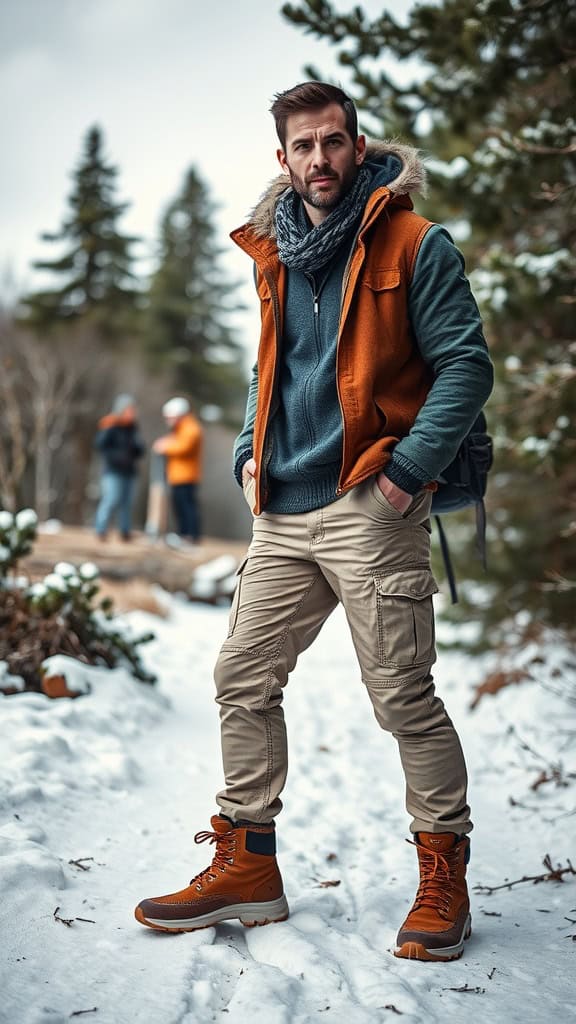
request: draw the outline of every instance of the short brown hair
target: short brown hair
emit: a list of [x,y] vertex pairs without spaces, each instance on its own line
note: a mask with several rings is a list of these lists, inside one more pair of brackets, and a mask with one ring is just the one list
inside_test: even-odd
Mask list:
[[346,129],[354,143],[358,135],[358,124],[356,108],[352,99],[340,88],[331,84],[313,81],[301,83],[290,89],[276,95],[270,110],[275,120],[277,134],[283,149],[285,149],[287,120],[290,115],[311,108],[320,108],[332,103],[336,103],[341,106],[345,114]]

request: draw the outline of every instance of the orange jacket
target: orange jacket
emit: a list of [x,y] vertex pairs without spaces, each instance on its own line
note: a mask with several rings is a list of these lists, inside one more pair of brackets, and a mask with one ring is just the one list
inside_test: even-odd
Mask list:
[[201,478],[201,464],[203,433],[202,427],[196,417],[189,413],[184,416],[178,421],[170,434],[165,437],[164,452],[167,464],[167,480],[170,485],[199,482]]
[[[408,316],[408,290],[419,246],[432,223],[412,212],[412,203],[408,195],[395,195],[385,186],[375,190],[367,203],[357,241],[344,279],[337,352],[337,384],[344,429],[343,459],[337,493],[343,493],[383,468],[398,440],[409,432],[432,384],[432,374],[413,343]],[[253,438],[253,453],[257,468],[256,515],[266,502],[266,432],[275,400],[287,272],[278,258],[276,241],[252,222],[234,231],[230,237],[253,259],[258,269],[257,284],[261,305],[261,335],[258,358],[258,399]],[[382,221],[388,221],[387,229],[382,231]],[[379,231],[370,230],[379,221]]]

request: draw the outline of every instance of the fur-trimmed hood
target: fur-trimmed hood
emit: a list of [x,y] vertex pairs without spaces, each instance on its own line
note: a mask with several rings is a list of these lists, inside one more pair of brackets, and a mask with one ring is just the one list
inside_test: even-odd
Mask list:
[[[405,196],[414,193],[426,194],[426,172],[418,151],[414,148],[394,140],[368,140],[367,144],[365,165],[373,172],[372,190],[385,186],[393,196]],[[259,238],[275,239],[274,213],[276,204],[281,195],[290,187],[285,174],[279,174],[270,184],[250,214],[248,224]]]

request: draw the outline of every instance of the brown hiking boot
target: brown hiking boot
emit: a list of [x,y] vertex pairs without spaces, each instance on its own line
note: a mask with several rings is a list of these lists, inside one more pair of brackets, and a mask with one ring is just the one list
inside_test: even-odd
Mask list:
[[446,961],[456,959],[463,955],[464,941],[471,935],[471,921],[466,880],[466,867],[469,857],[469,839],[450,833],[431,833],[421,832],[416,835],[416,843],[420,872],[420,883],[414,903],[398,934],[394,955],[398,957],[429,961]]
[[211,926],[223,921],[238,919],[247,927],[285,920],[289,912],[275,855],[275,825],[236,825],[222,816],[216,815],[211,818],[212,831],[203,831],[196,834],[195,843],[208,841],[217,845],[211,865],[192,879],[188,887],[175,893],[142,901],[135,910],[136,919],[142,924],[158,930],[173,932],[191,931]]

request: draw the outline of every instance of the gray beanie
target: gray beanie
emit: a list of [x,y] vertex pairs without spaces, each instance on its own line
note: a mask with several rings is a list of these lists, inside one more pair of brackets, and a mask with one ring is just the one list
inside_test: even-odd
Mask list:
[[114,414],[118,415],[124,412],[129,408],[135,406],[135,400],[130,394],[122,393],[116,397],[113,404],[112,411]]

